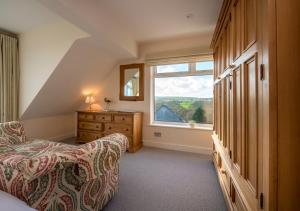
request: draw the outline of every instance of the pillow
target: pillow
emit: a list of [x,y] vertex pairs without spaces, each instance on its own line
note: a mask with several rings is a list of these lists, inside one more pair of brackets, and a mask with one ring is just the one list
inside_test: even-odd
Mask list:
[[1,191],[0,192],[0,200],[1,210],[14,211],[38,211],[30,207],[24,202],[13,196],[5,192]]

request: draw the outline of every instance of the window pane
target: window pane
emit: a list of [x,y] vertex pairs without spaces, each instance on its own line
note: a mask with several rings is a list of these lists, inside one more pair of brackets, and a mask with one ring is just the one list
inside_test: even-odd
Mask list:
[[157,73],[164,73],[181,72],[188,72],[189,68],[189,64],[171,64],[169,65],[161,65],[157,66]]
[[155,78],[155,107],[154,120],[157,121],[169,122],[184,123],[194,123],[211,124],[213,120],[213,75],[206,75],[204,76],[195,76],[177,77],[159,78]]
[[206,61],[202,62],[197,62],[196,65],[196,70],[200,71],[203,70],[212,70],[214,68],[214,64],[213,61]]

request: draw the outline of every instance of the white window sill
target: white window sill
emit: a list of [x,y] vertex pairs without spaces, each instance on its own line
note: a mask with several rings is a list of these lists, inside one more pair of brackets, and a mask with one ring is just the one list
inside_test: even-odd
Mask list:
[[211,131],[213,130],[213,126],[208,124],[209,125],[198,125],[192,126],[188,124],[184,125],[183,124],[181,125],[174,124],[162,123],[152,122],[154,123],[151,123],[147,126],[153,127],[157,127],[174,128],[183,129],[200,130]]

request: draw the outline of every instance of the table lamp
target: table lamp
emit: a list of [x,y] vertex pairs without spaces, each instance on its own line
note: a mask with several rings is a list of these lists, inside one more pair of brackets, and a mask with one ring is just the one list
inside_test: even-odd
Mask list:
[[89,104],[89,109],[91,112],[92,108],[92,105],[95,101],[94,97],[92,95],[88,95],[86,98],[85,103],[88,104]]

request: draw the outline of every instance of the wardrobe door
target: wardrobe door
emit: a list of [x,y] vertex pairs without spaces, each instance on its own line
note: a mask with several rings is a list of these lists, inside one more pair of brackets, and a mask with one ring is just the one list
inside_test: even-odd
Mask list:
[[228,76],[226,79],[226,105],[227,103],[226,110],[226,145],[229,156],[231,159],[231,144],[232,146],[231,140],[232,132],[231,134],[232,122],[232,111],[231,106],[232,108],[231,97],[231,78]]
[[258,86],[259,78],[258,80],[257,61],[257,57],[256,55],[247,60],[244,64],[244,87],[245,87],[244,91],[245,95],[245,128],[245,178],[253,195],[253,196],[257,197],[258,179],[258,146],[259,148],[258,139],[259,141],[258,134]]
[[223,33],[221,41],[222,45],[222,69],[221,72],[222,70],[222,74],[227,67],[227,35],[226,30],[228,29],[225,29],[224,33]]
[[222,41],[220,40],[218,48],[218,71],[217,76],[221,76],[219,75],[222,74],[223,66],[223,61],[222,57],[223,59],[222,45]]
[[234,154],[232,154],[234,150],[234,105],[233,100],[234,102],[233,89],[233,78],[231,74],[228,78],[228,102],[228,136],[229,152],[229,156],[231,160],[233,155]]
[[226,148],[227,146],[227,141],[226,137],[227,129],[226,131],[227,126],[226,123],[227,111],[227,89],[226,80],[222,80],[220,84],[221,84],[222,94],[221,98],[222,104],[222,123],[221,140],[222,142],[224,147]]
[[219,69],[218,70],[219,64],[219,55],[218,48],[217,46],[214,52],[214,81],[216,80],[218,75]]
[[257,25],[256,21],[257,17],[256,0],[244,0],[245,2],[245,7],[244,26],[244,49],[246,49],[248,48],[256,41]]
[[235,60],[241,55],[242,49],[242,0],[237,0],[234,5],[232,11],[232,19],[233,41],[233,60]]
[[222,140],[222,133],[223,127],[222,120],[223,122],[222,109],[222,90],[221,83],[218,83],[218,87],[217,85],[219,94],[218,96],[219,106],[218,110],[219,120],[219,138],[221,142]]
[[239,67],[233,71],[232,87],[233,99],[233,161],[235,168],[241,175],[242,163],[243,144],[242,125],[242,97],[243,99],[242,92],[242,81],[241,83],[242,77],[241,68]]
[[219,139],[220,139],[220,97],[219,84],[215,84],[214,86],[215,96],[214,95],[215,101],[215,107],[216,123],[215,121],[216,128],[215,132]]

